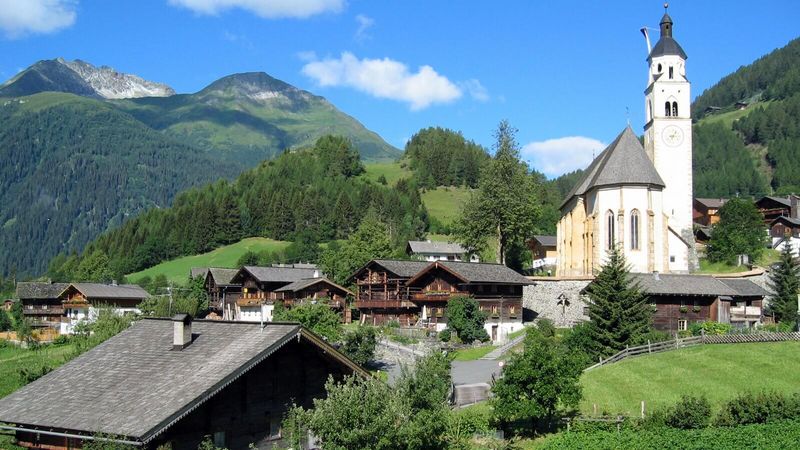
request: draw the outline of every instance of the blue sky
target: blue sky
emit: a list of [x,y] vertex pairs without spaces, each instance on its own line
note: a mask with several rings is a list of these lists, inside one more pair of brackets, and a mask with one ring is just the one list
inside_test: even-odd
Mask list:
[[[635,131],[642,132],[647,49],[639,30],[644,25],[656,28],[664,10],[660,1],[487,1],[233,0],[0,0],[0,78],[5,79],[40,59],[77,58],[169,84],[179,92],[196,92],[220,77],[236,72],[261,71],[325,97],[399,148],[420,128],[437,125],[462,131],[465,136],[490,148],[494,127],[503,118],[519,129],[518,139],[531,166],[552,176],[588,164],[593,152],[612,140],[630,119]],[[670,1],[675,36],[689,55],[687,70],[695,97],[726,74],[797,37],[800,11],[796,0]]]

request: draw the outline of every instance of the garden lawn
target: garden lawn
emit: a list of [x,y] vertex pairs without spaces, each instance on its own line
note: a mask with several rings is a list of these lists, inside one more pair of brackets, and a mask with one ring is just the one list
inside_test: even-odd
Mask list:
[[593,414],[593,404],[597,404],[598,413],[640,415],[640,401],[646,401],[646,411],[675,403],[683,395],[705,395],[716,408],[720,403],[746,391],[772,390],[787,393],[800,392],[800,342],[779,342],[775,343],[759,343],[706,345],[632,358],[585,372],[580,380],[584,390],[580,410],[586,414]]
[[236,243],[218,248],[212,251],[203,254],[183,257],[164,262],[142,271],[127,275],[127,279],[132,283],[136,283],[142,278],[146,276],[153,278],[160,274],[164,274],[170,282],[182,284],[187,282],[191,267],[206,267],[235,268],[238,260],[242,255],[249,251],[257,252],[266,251],[272,252],[283,249],[288,246],[290,242],[272,240],[265,238],[256,237],[244,239]]
[[5,341],[0,341],[0,399],[23,386],[24,382],[20,377],[19,372],[20,368],[25,367],[47,365],[51,367],[55,367],[59,366],[65,362],[65,358],[72,353],[74,347],[70,344],[54,345],[46,345],[38,350],[31,350],[20,348],[10,344],[3,345]]
[[477,360],[481,358],[489,353],[497,347],[490,345],[485,345],[478,347],[473,347],[457,350],[455,353],[454,360],[459,361],[472,361]]

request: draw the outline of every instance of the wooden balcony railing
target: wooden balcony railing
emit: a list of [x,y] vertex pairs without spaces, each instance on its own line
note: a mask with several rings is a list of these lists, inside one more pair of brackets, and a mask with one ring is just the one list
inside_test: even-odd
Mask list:
[[64,308],[59,306],[60,307],[40,308],[42,307],[32,308],[26,308],[22,311],[24,315],[60,315],[64,313]]
[[360,300],[355,302],[356,308],[384,308],[388,309],[405,308],[418,308],[415,304],[411,302],[402,300]]
[[730,313],[732,318],[741,317],[750,317],[757,318],[761,316],[761,308],[756,306],[741,306],[737,307],[730,307]]

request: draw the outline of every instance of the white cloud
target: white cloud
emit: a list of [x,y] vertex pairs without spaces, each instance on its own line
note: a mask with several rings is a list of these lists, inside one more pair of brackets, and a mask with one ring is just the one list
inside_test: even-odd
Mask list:
[[462,90],[447,78],[437,73],[431,66],[425,65],[420,67],[416,73],[412,73],[406,65],[388,58],[378,59],[359,59],[351,53],[345,51],[339,59],[329,58],[309,62],[302,68],[302,72],[322,86],[348,86],[376,97],[390,99],[409,103],[411,110],[421,110],[433,104],[450,102],[462,97]]
[[0,29],[10,38],[15,38],[30,34],[51,33],[73,25],[76,19],[76,14],[75,10],[76,2],[71,0],[0,0]]
[[169,0],[170,4],[187,8],[199,14],[214,15],[227,10],[237,8],[253,13],[262,18],[306,18],[318,14],[328,12],[338,12],[342,10],[345,4],[345,0]]
[[459,83],[463,90],[469,93],[472,98],[476,100],[482,102],[487,102],[490,98],[488,91],[477,79],[471,79],[466,81]]
[[597,155],[605,148],[606,144],[591,138],[579,136],[571,136],[536,142],[531,142],[522,147],[521,153],[524,159],[529,161],[532,167],[548,176],[553,177],[578,169],[585,169],[591,162],[593,157]]
[[372,27],[375,23],[374,19],[362,14],[358,14],[355,18],[358,23],[358,27],[356,31],[355,37],[357,41],[362,41],[370,37],[367,33],[367,30]]

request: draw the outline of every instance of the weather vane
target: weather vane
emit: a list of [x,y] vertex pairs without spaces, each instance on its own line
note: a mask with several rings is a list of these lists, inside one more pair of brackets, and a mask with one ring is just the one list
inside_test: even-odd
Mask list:
[[664,3],[665,12],[667,12],[669,5],[669,3],[667,2]]

